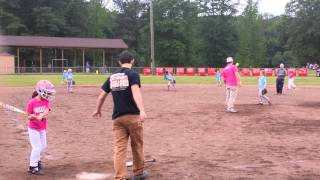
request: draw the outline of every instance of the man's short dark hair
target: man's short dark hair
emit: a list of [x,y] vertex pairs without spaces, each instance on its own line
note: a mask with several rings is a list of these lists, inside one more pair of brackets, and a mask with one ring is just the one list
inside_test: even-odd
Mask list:
[[119,55],[119,59],[117,60],[119,60],[121,64],[130,63],[133,59],[133,55],[128,51],[126,50],[120,53],[122,54]]

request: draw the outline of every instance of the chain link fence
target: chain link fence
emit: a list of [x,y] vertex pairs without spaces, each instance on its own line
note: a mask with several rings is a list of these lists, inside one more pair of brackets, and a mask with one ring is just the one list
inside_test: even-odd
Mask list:
[[[89,73],[87,74],[93,73],[106,74],[110,74],[120,69],[120,67],[96,67],[92,66],[89,68],[84,68],[81,66],[78,66],[74,67],[50,67],[52,68],[45,67],[39,68],[41,67],[23,67],[15,68],[15,72],[16,74],[23,73],[63,73],[64,70],[72,69],[72,72],[75,73]],[[132,69],[137,72],[139,73],[143,73],[143,68],[145,67],[133,67]]]

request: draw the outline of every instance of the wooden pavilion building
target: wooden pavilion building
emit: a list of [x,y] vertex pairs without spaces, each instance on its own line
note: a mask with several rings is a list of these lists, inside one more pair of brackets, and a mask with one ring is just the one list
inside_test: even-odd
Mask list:
[[68,49],[81,50],[82,60],[82,71],[85,72],[86,63],[85,60],[86,50],[91,50],[93,49],[102,51],[102,66],[105,67],[106,65],[106,52],[115,49],[127,49],[128,47],[122,39],[110,39],[88,38],[82,38],[60,37],[52,37],[30,36],[10,36],[0,35],[0,47],[16,48],[16,69],[19,74],[21,67],[25,66],[25,61],[23,66],[21,66],[21,61],[20,52],[22,48],[39,49],[39,62],[38,64],[39,72],[43,72],[43,49],[54,49],[55,51],[59,50],[59,58],[57,57],[57,53],[55,53],[55,58],[51,58],[51,64],[53,67],[53,60],[61,60],[61,68],[63,68],[65,59],[65,50]]

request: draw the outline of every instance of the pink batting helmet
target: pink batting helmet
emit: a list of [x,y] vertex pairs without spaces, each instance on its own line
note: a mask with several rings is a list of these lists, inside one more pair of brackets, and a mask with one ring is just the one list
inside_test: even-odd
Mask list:
[[54,94],[55,94],[56,90],[55,92],[54,86],[50,81],[46,80],[40,80],[36,85],[36,90],[38,94],[42,97],[48,97]]

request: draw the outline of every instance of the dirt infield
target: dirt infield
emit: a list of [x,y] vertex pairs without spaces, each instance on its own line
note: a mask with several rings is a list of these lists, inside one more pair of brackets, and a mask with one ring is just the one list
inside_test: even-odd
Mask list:
[[[157,158],[157,163],[147,164],[146,168],[150,175],[150,180],[200,180],[225,179],[320,179],[320,87],[300,87],[294,91],[287,91],[281,96],[275,95],[275,88],[269,88],[269,95],[274,105],[257,105],[257,88],[253,86],[242,87],[236,102],[237,114],[230,114],[225,112],[224,97],[224,89],[211,85],[179,85],[177,92],[167,91],[165,85],[144,85],[142,89],[148,118],[145,124],[145,156]],[[103,109],[103,119],[97,119],[91,118],[99,91],[99,87],[77,87],[74,94],[67,94],[64,88],[58,87],[56,97],[53,104],[53,112],[49,115],[48,148],[44,160],[46,176],[42,177],[34,177],[27,174],[29,154],[31,149],[26,131],[26,122],[22,115],[0,109],[0,180],[41,179],[81,179],[80,173],[100,173],[104,175],[104,179],[112,179],[113,171],[112,152],[111,107],[111,97],[108,97]],[[32,88],[0,88],[0,100],[19,107],[24,108],[32,92]]]

